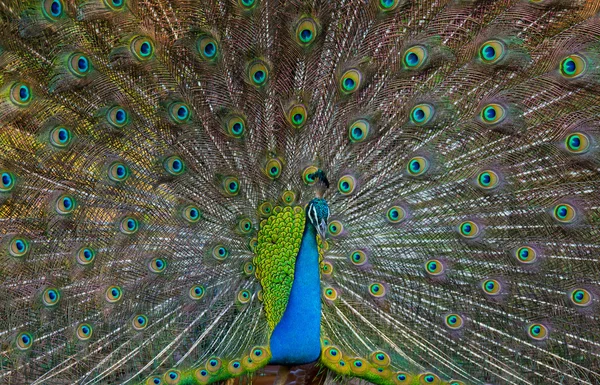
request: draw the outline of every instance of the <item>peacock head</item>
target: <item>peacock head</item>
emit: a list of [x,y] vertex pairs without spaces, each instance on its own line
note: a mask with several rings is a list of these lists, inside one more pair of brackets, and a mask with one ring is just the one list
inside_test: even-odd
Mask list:
[[318,170],[309,176],[315,180],[316,193],[317,197],[310,201],[306,208],[307,212],[306,213],[311,223],[316,229],[322,240],[325,240],[325,235],[327,230],[329,217],[330,217],[330,211],[327,202],[323,197],[325,191],[329,186],[329,182],[324,171]]

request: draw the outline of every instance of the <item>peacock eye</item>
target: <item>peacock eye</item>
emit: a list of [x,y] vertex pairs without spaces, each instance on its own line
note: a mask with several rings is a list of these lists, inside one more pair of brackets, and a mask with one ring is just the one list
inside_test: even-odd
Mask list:
[[338,295],[337,290],[331,287],[327,287],[323,289],[323,293],[326,299],[332,301],[336,300]]
[[259,211],[260,216],[265,217],[269,217],[271,214],[273,210],[273,206],[271,202],[267,201],[265,201],[260,204],[258,208],[258,213]]
[[355,189],[356,185],[356,181],[354,177],[350,175],[344,175],[339,179],[338,184],[338,190],[341,194],[345,195],[349,195],[353,193]]
[[108,287],[105,292],[105,299],[110,303],[115,303],[121,300],[122,298],[122,289],[118,286],[114,286],[114,285]]
[[62,149],[68,147],[72,140],[72,135],[71,130],[65,127],[61,126],[57,126],[52,129],[49,136],[51,145],[59,149]]
[[172,369],[171,369],[164,374],[163,378],[168,385],[176,385],[179,381],[180,377],[180,373],[178,370]]
[[107,8],[112,11],[119,11],[125,8],[126,0],[104,0],[104,3]]
[[423,385],[439,385],[441,382],[440,378],[436,375],[432,373],[424,373],[419,376],[419,383]]
[[31,103],[33,99],[30,86],[22,82],[16,82],[11,86],[10,91],[10,99],[13,104],[20,107],[26,107]]
[[77,263],[83,266],[86,266],[91,264],[94,260],[96,255],[96,251],[93,249],[89,247],[82,247],[77,251],[76,258]]
[[240,116],[233,116],[228,119],[226,128],[227,134],[235,138],[241,138],[244,134],[245,129],[246,125],[244,118]]
[[489,104],[484,107],[481,112],[480,116],[483,123],[490,125],[496,124],[500,122],[505,119],[505,115],[506,115],[504,107],[498,104]]
[[562,76],[568,79],[576,78],[584,74],[587,68],[587,64],[584,58],[576,54],[568,56],[561,61],[560,66],[560,72]]
[[317,34],[317,27],[316,23],[313,19],[309,18],[303,18],[298,24],[296,28],[296,39],[299,45],[306,47],[310,45],[315,41]]
[[406,217],[406,213],[404,209],[402,207],[398,206],[391,206],[387,211],[386,215],[386,219],[391,223],[400,223]]
[[237,295],[237,299],[239,303],[244,304],[248,303],[251,299],[251,294],[249,290],[240,290]]
[[125,126],[129,123],[130,119],[129,114],[123,107],[116,106],[109,109],[106,115],[107,120],[110,125],[116,128],[121,128]]
[[422,126],[428,123],[433,117],[435,112],[434,107],[428,104],[418,104],[411,110],[410,117],[412,123],[418,126]]
[[401,385],[408,384],[411,382],[412,378],[409,374],[402,372],[397,372],[396,375],[397,384]]
[[232,375],[236,375],[242,373],[243,373],[243,368],[241,362],[238,360],[232,360],[234,361],[230,361],[228,365],[228,372],[232,374]]
[[165,259],[161,258],[154,258],[148,263],[148,267],[151,272],[156,273],[160,273],[164,272],[167,266],[167,263]]
[[462,222],[459,226],[459,234],[466,238],[474,238],[478,236],[480,231],[479,226],[475,223],[471,221],[464,221],[466,222]]
[[247,234],[251,233],[253,229],[253,225],[251,220],[249,219],[251,218],[244,217],[244,218],[239,219],[237,228],[239,232],[243,234]]
[[18,349],[23,351],[31,348],[33,344],[34,340],[33,335],[27,332],[20,332],[16,337],[15,341]]
[[405,52],[403,56],[403,62],[406,68],[413,70],[419,69],[425,62],[427,58],[427,51],[425,47],[417,45],[409,48]]
[[432,276],[437,276],[441,275],[444,271],[445,269],[443,263],[439,260],[435,259],[431,259],[425,262],[425,269],[427,273],[428,274]]
[[74,75],[78,77],[83,77],[87,76],[90,72],[92,67],[91,68],[91,63],[87,56],[81,53],[73,53],[68,60],[68,68],[70,72]]
[[561,203],[556,205],[553,211],[553,215],[556,220],[561,223],[565,223],[566,224],[571,223],[575,220],[576,216],[576,212],[573,206],[567,203]]
[[386,293],[386,289],[384,285],[380,283],[373,283],[369,285],[369,294],[374,297],[379,298],[383,297]]
[[23,257],[29,252],[30,248],[30,244],[28,240],[22,237],[13,237],[9,243],[8,250],[10,255],[14,257],[19,258]]
[[93,334],[93,329],[91,325],[87,323],[81,323],[77,326],[76,333],[76,337],[81,341],[85,341],[90,340]]
[[486,190],[490,190],[496,188],[499,183],[499,178],[497,173],[491,170],[484,170],[478,174],[477,179],[477,183],[479,187]]
[[253,85],[257,87],[261,87],[267,83],[269,75],[269,71],[265,63],[261,61],[255,61],[249,65],[248,70],[248,77]]
[[180,124],[185,123],[190,120],[191,116],[190,108],[186,103],[180,102],[174,102],[169,105],[168,110],[169,116],[171,120],[175,123]]
[[589,150],[590,146],[590,139],[585,133],[576,132],[567,136],[565,140],[565,146],[568,151],[574,154],[584,154]]
[[314,175],[318,170],[318,168],[314,166],[309,166],[304,169],[302,174],[302,178],[305,184],[309,185],[313,185],[316,181],[315,180]]
[[42,12],[45,17],[50,21],[56,21],[63,16],[64,12],[64,3],[60,0],[44,0],[42,6]]
[[335,237],[336,236],[340,235],[343,231],[344,228],[342,223],[338,220],[335,220],[330,222],[328,226],[328,230],[329,234]]
[[57,305],[60,299],[60,295],[59,291],[55,288],[46,288],[43,293],[42,296],[42,301],[45,306],[50,307]]
[[282,194],[281,199],[285,205],[291,205],[295,202],[297,197],[295,192],[290,190],[287,190]]
[[519,262],[526,264],[528,264],[532,263],[536,260],[537,256],[537,254],[536,250],[529,246],[523,246],[518,248],[515,252],[515,256]]
[[139,223],[137,219],[131,216],[126,216],[121,220],[120,225],[120,230],[123,234],[130,235],[131,235],[135,233],[139,230]]
[[240,190],[240,184],[238,178],[233,176],[229,176],[224,178],[222,184],[223,189],[226,195],[231,196],[237,196]]
[[133,55],[140,61],[146,61],[151,59],[154,55],[155,50],[154,43],[150,38],[143,36],[138,36],[133,39],[130,45],[130,49]]
[[145,329],[148,325],[148,317],[145,315],[140,314],[140,315],[135,316],[132,320],[132,325],[135,330],[140,331]]
[[246,261],[248,262],[245,262],[242,269],[245,275],[250,276],[253,274],[254,274],[255,270],[254,264],[250,261]]
[[219,49],[218,44],[214,38],[210,36],[203,36],[198,39],[197,46],[198,51],[200,55],[204,60],[208,61],[212,61],[216,59],[218,55]]
[[228,249],[225,246],[221,245],[217,245],[213,247],[212,252],[212,256],[216,259],[220,261],[224,260],[228,257],[229,253]]
[[351,69],[344,72],[341,77],[339,81],[340,90],[345,94],[351,94],[357,91],[362,83],[363,79],[362,73],[357,69]]
[[65,215],[70,214],[75,210],[76,206],[76,202],[74,198],[70,195],[66,194],[61,194],[57,199],[54,206],[57,213],[61,215]]
[[364,119],[360,119],[353,122],[349,127],[348,132],[349,138],[352,143],[359,143],[364,141],[368,137],[370,130],[370,123]]
[[500,282],[494,279],[488,279],[484,281],[483,281],[481,285],[482,288],[485,294],[487,294],[493,296],[500,294],[502,288]]
[[282,168],[282,163],[279,159],[275,158],[271,158],[267,163],[264,170],[267,176],[271,179],[276,179],[280,177],[281,176]]
[[419,176],[424,174],[428,170],[430,165],[428,160],[420,155],[409,160],[407,167],[407,172],[408,170],[409,175],[415,176]]
[[392,10],[396,9],[399,3],[399,0],[379,0],[378,5],[381,11],[386,12],[392,11]]
[[573,304],[577,306],[582,307],[589,306],[592,302],[592,297],[591,293],[587,290],[582,288],[577,288],[572,291],[571,294],[570,298]]
[[181,158],[177,155],[173,155],[165,159],[163,166],[166,172],[171,175],[176,176],[183,174],[185,171],[185,164]]
[[195,285],[190,288],[189,293],[188,293],[190,298],[194,300],[198,300],[202,298],[205,294],[205,290],[203,286],[199,285]]
[[450,314],[445,317],[445,325],[449,328],[453,330],[457,330],[463,327],[463,319],[460,315],[456,314]]
[[124,163],[120,162],[113,162],[109,167],[108,171],[108,175],[109,179],[115,182],[124,182],[129,177],[130,173],[128,167]]
[[529,337],[540,342],[548,337],[548,330],[543,324],[536,323],[532,324],[528,327],[528,333]]
[[505,47],[503,43],[499,41],[495,40],[490,40],[483,43],[480,47],[479,52],[479,56],[484,64],[495,64],[503,58],[505,54]]
[[391,360],[388,354],[382,351],[376,351],[370,354],[370,361],[375,364],[379,367],[386,367],[390,365],[391,361]]
[[360,250],[354,250],[350,255],[350,260],[354,265],[359,266],[365,265],[367,261],[367,257],[365,253],[366,252],[364,252]]
[[238,1],[240,5],[244,10],[248,10],[252,9],[257,5],[258,1],[256,0],[238,0]]
[[15,188],[16,180],[14,174],[8,171],[1,171],[0,174],[0,193],[6,193],[11,191]]
[[305,106],[301,104],[293,105],[289,110],[287,114],[287,118],[292,127],[296,128],[300,128],[304,126],[306,122],[307,116],[307,111]]

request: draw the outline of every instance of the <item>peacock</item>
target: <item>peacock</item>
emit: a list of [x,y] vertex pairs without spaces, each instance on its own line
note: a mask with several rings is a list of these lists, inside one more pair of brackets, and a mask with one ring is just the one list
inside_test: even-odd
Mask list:
[[600,0],[0,0],[0,384],[106,384],[159,385],[291,383],[406,385],[600,384]]

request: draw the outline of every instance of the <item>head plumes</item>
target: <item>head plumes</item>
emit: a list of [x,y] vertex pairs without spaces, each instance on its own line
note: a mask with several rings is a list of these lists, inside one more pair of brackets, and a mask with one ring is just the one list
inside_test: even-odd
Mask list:
[[325,190],[329,188],[329,182],[324,171],[320,169],[316,169],[318,170],[308,175],[307,174],[307,179],[315,181],[316,196],[319,198],[323,197]]

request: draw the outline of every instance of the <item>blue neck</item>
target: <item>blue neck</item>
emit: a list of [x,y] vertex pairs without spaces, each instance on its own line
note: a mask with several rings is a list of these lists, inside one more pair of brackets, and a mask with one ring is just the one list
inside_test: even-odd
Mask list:
[[314,362],[319,358],[321,349],[320,336],[321,304],[321,296],[319,262],[319,255],[315,229],[307,219],[295,265],[294,279],[288,303],[282,318],[273,331],[270,341],[270,347],[272,355],[271,364],[288,365],[300,365]]

